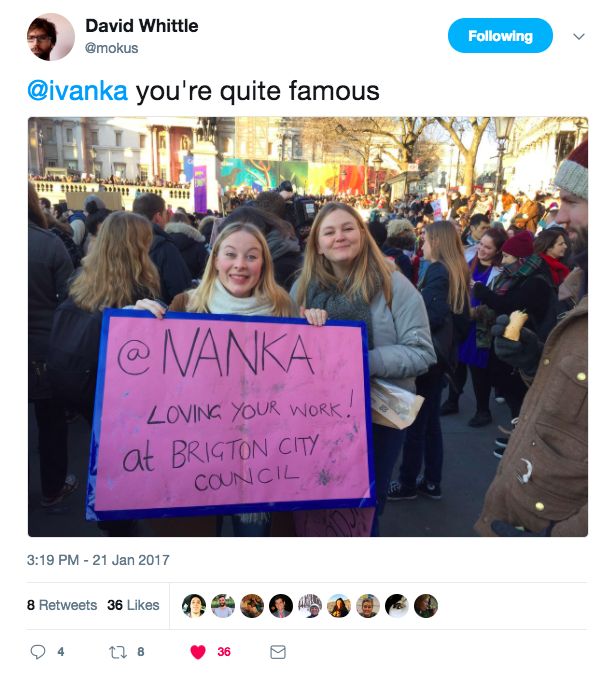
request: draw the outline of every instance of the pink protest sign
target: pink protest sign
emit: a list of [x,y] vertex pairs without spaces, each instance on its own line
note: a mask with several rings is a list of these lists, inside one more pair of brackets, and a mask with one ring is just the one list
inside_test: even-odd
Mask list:
[[88,487],[87,519],[95,520],[350,507],[371,507],[375,504],[365,323],[334,321],[319,329],[302,320],[170,313],[160,322],[145,311],[106,310],[104,316]]

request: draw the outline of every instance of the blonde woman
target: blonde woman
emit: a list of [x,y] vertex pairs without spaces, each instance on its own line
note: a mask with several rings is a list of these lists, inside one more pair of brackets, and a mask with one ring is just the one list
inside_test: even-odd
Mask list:
[[[200,284],[196,289],[177,295],[169,307],[169,311],[256,316],[294,317],[294,307],[287,293],[278,286],[274,278],[273,265],[267,242],[258,228],[249,223],[233,223],[220,232],[217,238]],[[250,514],[236,514],[232,516],[235,536],[269,536],[271,524],[271,513],[254,513]],[[166,310],[157,303],[149,300],[144,300],[136,303],[136,308],[149,310],[158,318],[162,319]],[[218,517],[219,534],[222,526],[222,517]]]
[[[344,203],[332,202],[323,207],[315,219],[309,235],[302,272],[290,293],[301,313],[314,325],[322,326],[329,319],[364,321],[367,327],[369,347],[369,374],[389,381],[410,391],[415,391],[415,379],[436,362],[426,310],[421,297],[408,280],[382,254],[358,212]],[[392,471],[404,443],[405,431],[373,424],[374,470],[379,515],[383,513]],[[377,518],[372,533],[378,535]]]
[[[417,391],[425,400],[414,423],[408,428],[404,446],[403,458],[398,480],[390,484],[388,499],[394,501],[415,499],[418,493],[436,500],[441,498],[441,486],[443,455],[443,441],[440,424],[440,410],[443,374],[447,372],[453,377],[459,342],[465,340],[470,328],[470,271],[464,256],[464,250],[454,223],[450,221],[439,221],[427,226],[423,253],[429,265],[419,287],[427,312],[438,359],[438,363],[416,381]],[[420,475],[424,462],[424,476]]]

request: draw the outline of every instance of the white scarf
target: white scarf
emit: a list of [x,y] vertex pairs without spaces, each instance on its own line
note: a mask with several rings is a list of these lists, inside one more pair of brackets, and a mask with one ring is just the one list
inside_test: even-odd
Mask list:
[[253,294],[251,297],[239,298],[231,295],[217,277],[208,305],[211,314],[225,314],[251,316],[271,316],[274,312],[274,305],[266,299],[258,300]]

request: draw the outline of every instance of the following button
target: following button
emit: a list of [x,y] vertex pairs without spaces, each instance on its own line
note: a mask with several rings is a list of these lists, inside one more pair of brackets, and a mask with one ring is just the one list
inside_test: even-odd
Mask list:
[[463,53],[537,53],[545,51],[551,44],[553,39],[553,32],[551,26],[546,21],[536,18],[478,18],[472,19],[466,18],[455,21],[449,28],[448,37],[451,46],[457,51]]

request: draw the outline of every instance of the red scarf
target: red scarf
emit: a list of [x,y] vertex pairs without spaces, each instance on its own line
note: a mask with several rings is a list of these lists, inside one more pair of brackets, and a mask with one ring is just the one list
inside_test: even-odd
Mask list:
[[556,259],[548,255],[541,253],[540,256],[545,260],[549,267],[553,276],[554,282],[558,286],[563,282],[568,275],[570,271],[567,267]]

